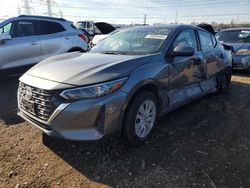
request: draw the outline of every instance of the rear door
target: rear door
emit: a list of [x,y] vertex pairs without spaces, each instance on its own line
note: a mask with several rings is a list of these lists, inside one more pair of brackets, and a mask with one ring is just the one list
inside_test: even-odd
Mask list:
[[204,59],[206,63],[206,80],[204,80],[201,84],[201,86],[204,92],[208,92],[215,89],[216,85],[217,85],[216,76],[223,68],[224,70],[224,65],[223,61],[224,57],[223,49],[219,48],[219,46],[217,43],[217,41],[212,34],[206,31],[200,30],[198,28],[198,34],[200,41],[200,47],[204,57]]
[[41,43],[41,54],[42,52],[43,59],[45,59],[51,56],[63,53],[65,53],[71,48],[72,44],[71,36],[67,36],[65,29],[60,23],[51,21],[39,20],[37,22],[39,29],[39,35]]
[[9,34],[11,35],[11,40],[6,40],[4,44],[2,45],[1,46],[0,52],[1,62],[1,69],[5,69],[23,66],[30,65],[37,63],[41,60],[40,45],[39,37],[37,36],[37,32],[34,21],[30,20],[17,20],[19,21],[14,21],[10,23],[8,23],[8,27],[10,28]]
[[196,96],[200,95],[202,91],[200,87],[200,82],[204,80],[206,76],[205,71],[205,63],[203,60],[203,54],[199,51],[197,39],[194,29],[183,29],[175,39],[172,44],[171,50],[180,45],[189,46],[195,49],[195,54],[192,56],[180,56],[172,57],[170,67],[170,80],[171,90],[169,95],[169,99],[170,105],[176,105]]
[[223,58],[223,53],[221,49],[218,48],[217,42],[213,35],[208,32],[201,30],[198,29],[198,33],[200,41],[200,46],[203,54],[205,58],[207,71],[207,79],[208,79],[213,76],[220,71],[221,68],[223,68],[223,66],[220,68],[221,63],[224,57]]

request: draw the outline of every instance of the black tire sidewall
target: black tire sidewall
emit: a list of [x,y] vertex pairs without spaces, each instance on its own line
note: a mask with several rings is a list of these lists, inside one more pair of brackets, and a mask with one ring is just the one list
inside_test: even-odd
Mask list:
[[[126,111],[124,125],[123,133],[126,140],[132,145],[139,145],[146,141],[148,139],[149,139],[152,134],[154,128],[156,123],[158,111],[157,104],[157,99],[155,95],[151,92],[147,91],[143,91],[143,92],[138,93],[132,100],[127,110]],[[151,100],[154,102],[156,109],[156,116],[154,124],[150,132],[146,137],[142,138],[138,137],[135,133],[135,119],[138,111],[140,107],[146,100]]]
[[[220,93],[225,91],[229,88],[231,80],[231,72],[228,70],[225,71],[221,74],[219,75],[218,80],[218,92]],[[225,77],[226,79],[226,83],[224,86],[223,84]]]

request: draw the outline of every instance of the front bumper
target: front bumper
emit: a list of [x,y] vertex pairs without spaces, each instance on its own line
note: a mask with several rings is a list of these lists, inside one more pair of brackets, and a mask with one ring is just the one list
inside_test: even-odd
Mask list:
[[233,69],[240,70],[245,70],[250,69],[250,56],[248,55],[235,55],[233,58]]
[[121,91],[117,91],[109,95],[99,98],[93,99],[83,100],[67,104],[60,105],[55,111],[50,119],[46,122],[42,121],[20,108],[17,114],[27,121],[31,123],[48,135],[54,137],[68,140],[83,141],[99,140],[107,136],[112,135],[120,131],[122,126],[122,122],[123,116],[122,109],[126,99],[127,94]]

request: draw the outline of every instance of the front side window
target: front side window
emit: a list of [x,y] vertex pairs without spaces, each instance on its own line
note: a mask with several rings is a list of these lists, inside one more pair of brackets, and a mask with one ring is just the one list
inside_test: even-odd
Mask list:
[[182,31],[181,32],[178,36],[177,36],[172,45],[173,45],[173,49],[178,46],[188,46],[194,48],[196,52],[198,50],[197,45],[197,41],[195,35],[194,30],[190,29],[186,29]]
[[45,21],[37,21],[38,25],[40,29],[39,34],[42,35],[53,34],[65,31],[64,27],[60,24],[55,22]]
[[12,25],[12,21],[11,23],[9,23],[1,27],[0,28],[0,33],[5,34],[10,34],[11,29]]
[[202,51],[205,51],[210,50],[214,48],[213,42],[210,34],[209,33],[204,31],[198,30],[199,37],[200,39],[201,47]]
[[19,21],[15,22],[11,31],[11,34],[12,38],[25,37],[34,36],[35,34],[34,25],[32,21]]
[[167,38],[172,30],[167,28],[134,28],[127,30],[118,32],[108,37],[101,42],[96,45],[90,52],[96,52],[100,53],[113,52],[119,53],[119,52],[135,54],[147,54],[156,52],[160,49],[164,42]]

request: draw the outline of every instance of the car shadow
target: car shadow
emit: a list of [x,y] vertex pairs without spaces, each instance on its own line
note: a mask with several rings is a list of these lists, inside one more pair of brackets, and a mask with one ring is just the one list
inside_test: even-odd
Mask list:
[[233,70],[233,75],[235,76],[246,77],[250,77],[250,72],[246,70]]
[[[165,115],[159,121],[150,140],[143,145],[136,147],[132,147],[125,144],[123,139],[119,137],[98,142],[78,143],[52,139],[44,134],[43,139],[43,143],[52,151],[80,173],[93,181],[98,182],[114,187],[128,187],[132,182],[133,187],[161,187],[161,185],[173,187],[193,187],[194,184],[199,187],[203,186],[207,187],[211,187],[211,178],[216,186],[225,186],[236,187],[240,185],[244,185],[244,180],[248,185],[250,179],[249,175],[245,175],[244,167],[237,165],[239,160],[228,157],[235,154],[230,149],[234,143],[235,135],[240,131],[244,131],[245,127],[241,124],[241,120],[237,118],[232,109],[236,103],[239,104],[246,102],[246,95],[238,96],[240,90],[250,92],[250,88],[248,84],[233,82],[230,91],[221,95],[215,94],[209,95]],[[233,178],[237,170],[239,176],[247,176],[248,180],[244,179],[242,180]],[[228,172],[227,168],[232,168],[232,171]],[[250,100],[248,97],[248,102],[250,106]],[[231,121],[234,117],[237,119]],[[249,117],[250,113],[245,116]]]
[[19,117],[17,115],[17,98],[18,80],[19,76],[12,76],[14,77],[2,78],[0,81],[0,102],[1,106],[0,111],[0,120],[4,121],[6,125],[12,125],[17,124],[23,122],[23,120]]

